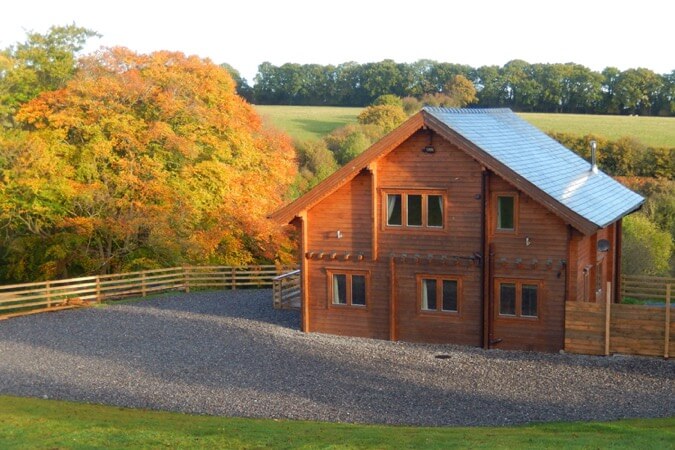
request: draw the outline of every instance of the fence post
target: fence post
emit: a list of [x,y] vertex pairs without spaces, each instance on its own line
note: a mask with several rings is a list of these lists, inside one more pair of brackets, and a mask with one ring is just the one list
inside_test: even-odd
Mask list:
[[607,282],[606,297],[605,325],[605,344],[604,353],[607,357],[610,353],[610,336],[611,314],[611,282]]
[[236,290],[236,267],[232,266],[231,271],[232,290]]
[[46,284],[47,305],[47,309],[51,307],[51,282],[47,281]]
[[95,299],[97,303],[100,303],[102,299],[101,298],[101,291],[100,276],[97,275],[95,279],[96,287],[95,286],[96,291],[95,296],[96,294],[96,298]]
[[189,271],[188,266],[183,266],[184,287],[185,293],[190,293],[190,288]]
[[665,312],[665,325],[664,354],[664,358],[669,359],[669,349],[670,331],[671,307],[670,309],[671,297],[671,285],[669,282],[666,286]]
[[146,284],[146,274],[144,270],[141,275],[141,283],[142,297],[146,297],[146,291],[147,293]]

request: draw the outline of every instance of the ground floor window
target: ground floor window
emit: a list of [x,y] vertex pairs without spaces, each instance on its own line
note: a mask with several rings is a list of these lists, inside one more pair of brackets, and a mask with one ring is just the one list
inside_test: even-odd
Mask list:
[[367,272],[357,271],[351,271],[329,270],[328,273],[329,293],[330,303],[333,305],[339,305],[359,307],[365,307],[368,301],[369,279]]
[[440,312],[457,313],[459,310],[461,286],[460,278],[441,275],[418,275],[417,280],[419,308],[422,312]]
[[498,315],[506,317],[514,317],[537,318],[539,315],[539,309],[541,301],[541,282],[536,280],[496,279],[496,299]]

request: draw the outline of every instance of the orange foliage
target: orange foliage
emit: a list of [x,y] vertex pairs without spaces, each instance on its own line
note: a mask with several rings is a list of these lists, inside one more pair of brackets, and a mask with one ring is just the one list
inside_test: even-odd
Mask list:
[[48,146],[60,145],[60,152],[50,156],[68,169],[59,174],[71,191],[55,199],[51,233],[68,231],[87,238],[86,248],[72,249],[81,256],[78,263],[89,271],[115,271],[140,260],[166,264],[186,262],[240,264],[288,257],[279,253],[279,249],[288,247],[286,239],[265,217],[279,205],[295,174],[294,152],[288,137],[264,129],[254,109],[235,93],[235,84],[225,69],[197,57],[164,51],[142,56],[122,47],[101,51],[83,60],[79,72],[63,89],[44,93],[24,106],[15,118]]

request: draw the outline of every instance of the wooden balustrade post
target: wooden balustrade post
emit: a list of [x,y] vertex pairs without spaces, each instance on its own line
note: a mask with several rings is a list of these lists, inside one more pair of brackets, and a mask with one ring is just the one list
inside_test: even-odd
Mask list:
[[147,290],[146,285],[146,273],[144,270],[141,275],[141,285],[142,297],[146,297]]
[[46,288],[47,304],[47,308],[50,308],[51,306],[51,282],[47,281],[46,284]]
[[665,312],[665,321],[664,354],[664,358],[669,359],[669,346],[670,334],[671,312],[671,307],[670,309],[671,301],[671,285],[669,282],[666,286]]
[[97,275],[95,279],[96,286],[95,289],[96,289],[95,294],[96,295],[95,299],[97,303],[100,303],[102,301],[101,294],[101,287],[100,276]]
[[185,293],[189,293],[190,291],[190,285],[189,270],[188,266],[183,266],[183,271],[184,287]]
[[604,353],[607,357],[610,353],[610,339],[611,317],[611,282],[607,282],[606,297],[605,325],[605,340]]
[[231,269],[231,280],[232,286],[230,287],[234,290],[236,290],[236,269],[237,268],[233,267]]

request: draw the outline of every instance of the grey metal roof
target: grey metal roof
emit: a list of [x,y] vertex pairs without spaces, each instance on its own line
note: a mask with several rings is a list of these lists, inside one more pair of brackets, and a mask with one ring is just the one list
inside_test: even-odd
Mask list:
[[601,171],[593,173],[588,162],[512,112],[508,109],[456,109],[427,107],[423,110],[512,170],[556,201],[599,227],[603,228],[636,209],[644,202],[644,198],[617,182]]

